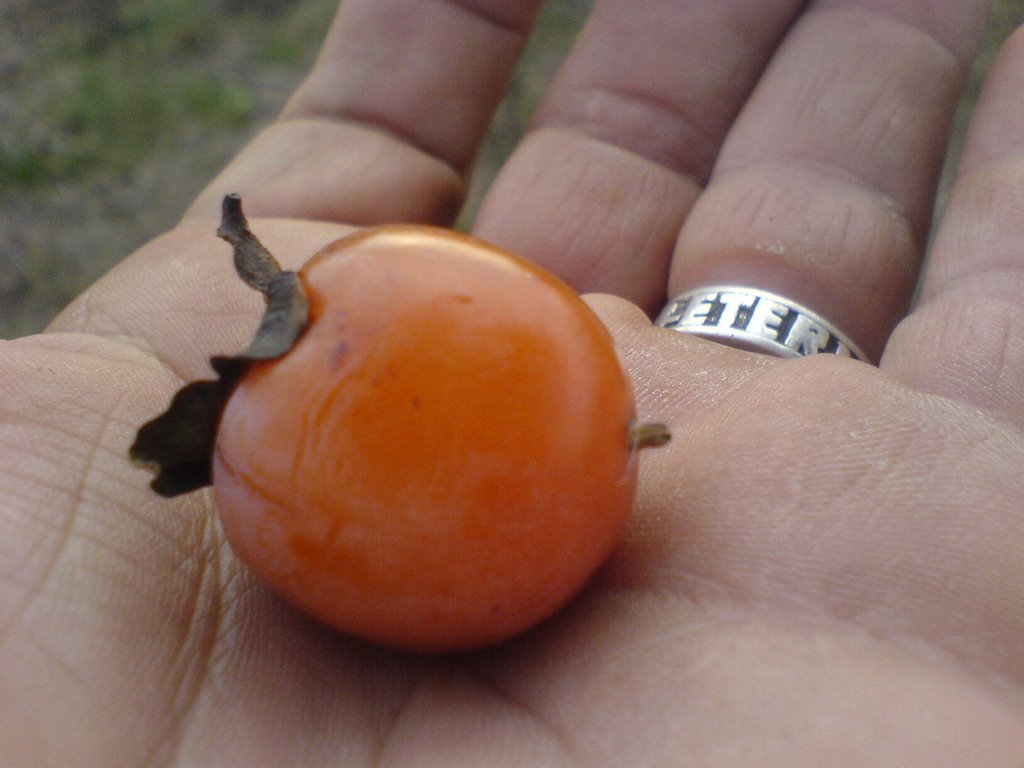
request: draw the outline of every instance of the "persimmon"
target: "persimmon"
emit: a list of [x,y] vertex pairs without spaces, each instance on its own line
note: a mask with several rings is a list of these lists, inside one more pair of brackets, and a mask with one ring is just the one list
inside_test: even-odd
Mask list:
[[304,322],[283,355],[249,360],[225,393],[212,453],[212,485],[224,531],[236,555],[267,584],[304,611],[344,632],[399,648],[454,652],[500,641],[543,621],[579,591],[615,547],[633,503],[637,479],[635,452],[639,444],[664,439],[663,429],[636,430],[634,397],[608,332],[586,304],[557,278],[527,261],[469,236],[425,226],[388,226],[365,230],[327,245],[298,271],[298,289]]

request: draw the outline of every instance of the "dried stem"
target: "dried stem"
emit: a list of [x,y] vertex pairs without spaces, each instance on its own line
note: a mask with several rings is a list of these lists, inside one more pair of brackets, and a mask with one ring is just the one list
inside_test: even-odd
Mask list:
[[629,427],[629,438],[631,446],[636,449],[663,446],[671,440],[671,433],[668,427],[661,423],[639,422],[633,421]]

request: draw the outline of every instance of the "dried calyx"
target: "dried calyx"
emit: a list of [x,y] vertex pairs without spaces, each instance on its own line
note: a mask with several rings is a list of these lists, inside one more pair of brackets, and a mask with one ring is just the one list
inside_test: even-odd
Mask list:
[[[212,484],[212,461],[219,423],[228,399],[251,364],[279,358],[292,349],[308,324],[308,302],[298,273],[281,269],[278,262],[250,231],[238,194],[228,194],[223,201],[221,222],[216,234],[233,246],[235,270],[244,282],[264,295],[266,303],[263,317],[248,349],[238,356],[216,356],[209,360],[218,378],[189,383],[177,391],[167,411],[140,427],[129,453],[133,462],[155,470],[156,475],[150,484],[154,491],[165,497],[174,497]],[[629,425],[628,442],[632,450],[663,445],[671,438],[664,424],[634,422]]]
[[222,218],[216,234],[233,246],[236,271],[246,284],[262,293],[266,300],[265,313],[249,347],[242,355],[212,357],[211,364],[219,378],[188,383],[178,391],[166,411],[140,428],[129,453],[133,462],[157,470],[151,486],[161,496],[172,497],[212,484],[212,458],[219,421],[228,398],[251,363],[278,358],[291,350],[308,323],[308,304],[298,274],[284,270],[250,230],[238,194],[229,194],[223,199]]

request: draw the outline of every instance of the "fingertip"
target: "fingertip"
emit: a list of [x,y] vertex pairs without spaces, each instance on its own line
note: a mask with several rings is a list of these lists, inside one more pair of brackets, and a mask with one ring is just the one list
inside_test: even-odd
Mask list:
[[679,339],[664,336],[665,330],[654,325],[644,310],[635,303],[616,295],[604,293],[590,293],[582,296],[611,334],[628,368],[644,370],[649,368],[659,361],[673,358],[677,353],[677,344],[687,345],[688,340],[679,335]]
[[613,326],[626,328],[635,327],[651,326],[651,321],[647,314],[635,303],[619,296],[606,293],[588,293],[582,295],[583,300],[587,303],[609,328]]

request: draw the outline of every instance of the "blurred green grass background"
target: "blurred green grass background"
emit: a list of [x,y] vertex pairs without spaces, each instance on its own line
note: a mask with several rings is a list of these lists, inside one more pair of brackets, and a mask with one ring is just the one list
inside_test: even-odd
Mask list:
[[[39,331],[71,298],[141,243],[173,226],[192,197],[255,132],[270,121],[311,64],[338,0],[66,0],[58,5],[41,0],[0,0],[0,339]],[[546,84],[585,17],[593,0],[549,0],[495,122],[471,191],[470,207],[521,135]],[[996,0],[987,38],[958,117],[953,142],[958,143],[985,70],[1001,40],[1024,19],[1024,0]]]

